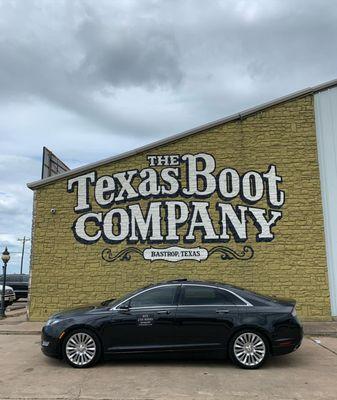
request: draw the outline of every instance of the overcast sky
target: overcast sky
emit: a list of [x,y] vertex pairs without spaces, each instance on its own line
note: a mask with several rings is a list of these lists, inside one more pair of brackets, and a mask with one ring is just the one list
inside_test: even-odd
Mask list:
[[[269,100],[337,77],[337,1],[312,0],[241,0],[178,0],[62,1],[0,0],[0,251],[7,244],[13,255],[8,272],[18,271],[20,258],[17,237],[30,236],[32,200],[32,192],[26,188],[26,183],[40,178],[42,146],[47,146],[72,168],[99,160],[228,115]],[[28,271],[29,251],[25,260],[25,270]]]

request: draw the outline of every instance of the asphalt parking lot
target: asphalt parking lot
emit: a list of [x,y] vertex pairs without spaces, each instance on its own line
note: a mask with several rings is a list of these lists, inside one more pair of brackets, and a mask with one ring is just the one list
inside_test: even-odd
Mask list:
[[312,399],[337,400],[337,338],[320,338],[320,345],[307,337],[300,349],[292,354],[271,359],[263,369],[250,371],[235,368],[228,361],[192,359],[150,360],[137,360],[133,359],[109,361],[98,365],[93,369],[79,370],[73,369],[61,361],[45,357],[40,351],[40,343],[38,335],[23,335],[0,335],[1,366],[0,385],[0,399],[94,399],[98,400],[109,399],[117,400],[150,399],[267,399]]

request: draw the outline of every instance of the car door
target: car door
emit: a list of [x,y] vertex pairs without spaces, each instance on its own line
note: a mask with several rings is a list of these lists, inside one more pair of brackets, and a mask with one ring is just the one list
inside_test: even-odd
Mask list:
[[236,320],[237,316],[237,308],[230,292],[223,290],[218,287],[193,284],[184,284],[182,287],[179,302],[176,313],[176,340],[179,345],[186,348],[193,347],[204,347],[208,348],[212,347],[216,348],[224,346]]
[[117,305],[113,311],[110,321],[106,326],[104,334],[105,350],[109,352],[130,350],[131,351],[150,350],[170,347],[174,342],[173,327],[178,298],[178,289],[180,285],[162,285],[155,287],[146,289]]

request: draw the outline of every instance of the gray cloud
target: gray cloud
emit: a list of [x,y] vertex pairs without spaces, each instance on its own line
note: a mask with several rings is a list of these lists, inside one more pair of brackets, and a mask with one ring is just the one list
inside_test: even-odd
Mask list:
[[81,165],[131,149],[173,133],[177,133],[299,89],[337,77],[336,26],[337,10],[335,1],[296,0],[215,0],[207,2],[203,0],[142,0],[117,1],[37,0],[15,1],[0,0],[0,132],[1,146],[0,169],[0,247],[9,242],[13,247],[17,236],[29,235],[32,193],[25,187],[25,183],[39,178],[42,146],[46,145],[73,167]]
[[[0,155],[0,174],[1,178],[0,207],[0,252],[3,251],[4,246],[8,246],[12,256],[8,267],[10,272],[19,272],[21,245],[17,239],[25,236],[30,237],[31,231],[32,193],[26,189],[25,184],[30,178],[33,173],[35,175],[40,172],[41,165],[39,160],[35,160],[29,157]],[[27,251],[25,259],[25,270],[28,269],[30,243],[27,243]]]
[[[287,1],[219,1],[207,2],[195,0],[191,1],[98,2],[88,1],[51,1],[1,2],[0,41],[0,99],[4,101],[21,99],[48,102],[55,108],[62,108],[76,114],[101,130],[145,137],[165,134],[216,118],[253,104],[334,76],[337,54],[334,50],[335,24],[337,9],[331,1],[300,0],[295,2]],[[166,110],[154,110],[160,118],[153,118],[152,105]],[[123,104],[125,93],[135,94]],[[144,117],[135,119],[133,115],[138,111]],[[171,113],[175,115],[174,125]]]
[[[107,15],[114,16],[114,7],[102,6],[109,14],[95,12],[89,2],[74,2],[70,8],[66,2],[59,2],[59,6],[56,10],[52,2],[35,2],[35,8],[19,2],[12,7],[4,1],[0,6],[0,12],[4,17],[0,23],[0,29],[3,33],[0,40],[1,61],[0,66],[0,96],[3,102],[9,99],[35,98],[71,111],[105,129],[118,129],[136,134],[139,127],[129,116],[122,116],[110,107],[110,100],[118,94],[115,90],[133,87],[143,88],[149,92],[157,89],[165,91],[176,87],[182,80],[182,72],[179,65],[179,50],[172,33],[163,31],[158,23],[152,18],[134,17],[140,21],[140,27],[132,19],[127,26],[124,21],[107,17]],[[56,18],[47,26],[47,20],[54,17],[52,12],[56,12]],[[19,28],[13,32],[13,23]],[[143,123],[144,130],[150,127]],[[8,32],[11,36],[8,41]]]
[[171,33],[162,30],[155,21],[148,21],[140,26],[137,24],[126,27],[106,24],[96,16],[91,15],[81,23],[76,33],[76,37],[83,51],[83,56],[78,69],[73,73],[81,75],[82,80],[93,82],[96,87],[105,87],[103,94],[109,94],[109,88],[123,87],[125,88],[138,86],[153,89],[157,87],[176,87],[182,80],[182,72],[179,65],[179,48]]

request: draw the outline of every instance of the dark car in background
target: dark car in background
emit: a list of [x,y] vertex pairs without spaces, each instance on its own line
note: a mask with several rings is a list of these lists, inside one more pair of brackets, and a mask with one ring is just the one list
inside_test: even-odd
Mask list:
[[155,352],[159,353],[172,352],[205,352],[213,350],[227,354],[234,363],[243,368],[251,369],[260,367],[268,356],[290,353],[300,346],[303,335],[302,327],[296,316],[294,301],[279,300],[259,295],[250,291],[225,284],[183,280],[174,280],[145,287],[116,300],[106,301],[100,304],[60,312],[52,315],[43,328],[41,342],[42,350],[46,355],[63,358],[73,367],[82,368],[94,365],[103,355],[132,354]]
[[[16,301],[20,299],[21,298],[27,298],[28,296],[29,275],[27,274],[6,274],[6,285],[12,287],[15,293],[16,299]],[[0,283],[2,284],[3,279],[3,275],[0,275]]]

